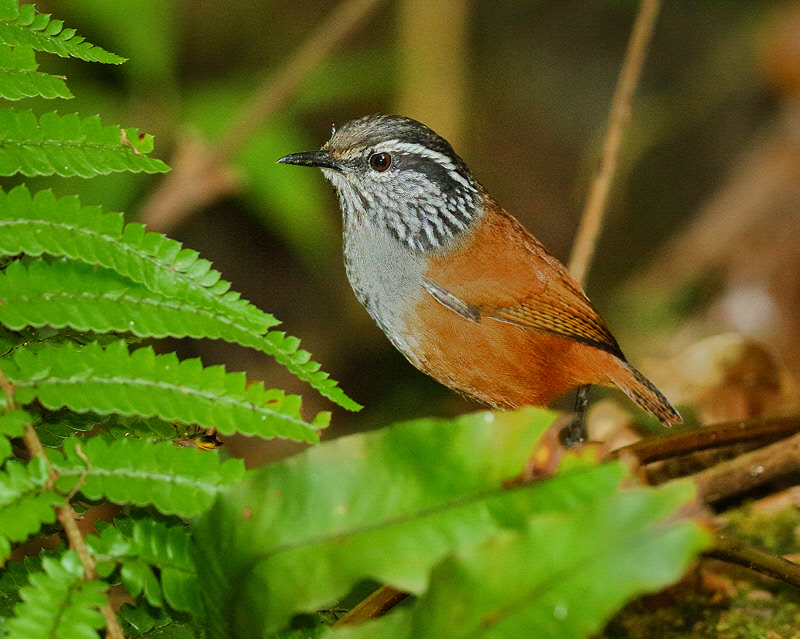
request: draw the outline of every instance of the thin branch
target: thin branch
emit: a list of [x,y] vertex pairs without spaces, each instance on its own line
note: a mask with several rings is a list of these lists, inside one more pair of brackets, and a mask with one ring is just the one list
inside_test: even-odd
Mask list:
[[771,418],[759,418],[709,425],[698,429],[686,430],[644,439],[635,443],[613,451],[608,455],[613,458],[623,455],[634,455],[640,464],[646,464],[704,450],[723,447],[739,443],[773,439],[777,437],[786,437],[800,431],[800,416],[794,415],[785,417]]
[[184,148],[179,148],[173,169],[145,203],[140,216],[150,230],[167,231],[177,225],[197,209],[236,189],[237,180],[228,167],[230,159],[265,121],[282,107],[314,68],[331,54],[364,19],[380,0],[344,0],[317,28],[278,71],[276,75],[268,80],[241,111],[215,146],[209,147],[196,140],[184,142]]
[[800,433],[789,438],[750,452],[693,475],[692,479],[697,487],[698,499],[707,504],[714,503],[743,494],[755,488],[778,478],[797,473],[800,468]]
[[408,596],[408,593],[396,589],[388,585],[384,585],[363,600],[340,619],[331,627],[336,628],[351,625],[356,625],[368,620],[380,617],[382,616]]
[[585,283],[587,273],[598,241],[609,192],[615,171],[624,128],[630,117],[631,100],[637,85],[659,8],[660,0],[642,0],[628,46],[610,111],[608,129],[604,143],[601,162],[598,172],[594,179],[571,255],[569,268],[572,274],[581,284]]
[[[70,547],[80,559],[84,572],[83,579],[88,581],[97,579],[94,560],[76,523],[76,513],[68,501],[65,505],[61,506],[56,509],[57,516],[64,529]],[[26,424],[23,436],[23,440],[32,458],[39,457],[44,461],[48,471],[48,488],[53,488],[58,478],[58,474],[53,467],[35,430],[31,424]],[[106,622],[106,636],[112,639],[125,639],[124,634],[109,603],[101,607],[101,612]],[[5,393],[7,397],[7,405],[10,410],[16,408],[13,398],[14,388],[0,369],[0,387]]]
[[704,556],[740,565],[758,572],[780,580],[795,587],[800,589],[800,566],[781,557],[722,534],[718,534],[713,547],[703,553]]

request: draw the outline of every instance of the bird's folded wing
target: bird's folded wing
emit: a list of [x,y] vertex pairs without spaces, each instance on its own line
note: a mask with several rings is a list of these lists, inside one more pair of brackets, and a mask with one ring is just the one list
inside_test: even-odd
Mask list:
[[573,299],[568,302],[559,297],[550,296],[545,293],[523,300],[512,306],[490,309],[482,309],[481,316],[490,318],[533,329],[538,329],[566,337],[609,352],[623,359],[620,348],[615,339],[589,303],[577,303],[578,299]]
[[[463,299],[429,278],[425,278],[424,287],[442,305],[468,320],[475,322],[491,319],[505,322],[526,328],[544,331],[566,337],[606,351],[624,359],[617,342],[583,294],[569,286],[570,282],[561,282],[561,287],[546,287],[535,294],[518,301],[514,305],[495,307],[485,305],[487,300],[475,300]],[[566,283],[569,294],[565,295],[563,288]]]

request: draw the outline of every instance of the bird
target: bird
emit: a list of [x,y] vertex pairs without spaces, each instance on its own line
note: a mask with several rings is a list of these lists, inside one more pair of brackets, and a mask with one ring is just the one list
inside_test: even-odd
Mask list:
[[278,163],[319,168],[336,190],[343,216],[343,247],[346,275],[357,297],[394,346],[418,369],[454,390],[499,410],[546,405],[577,388],[578,419],[561,434],[566,445],[574,445],[587,439],[582,417],[589,385],[616,386],[645,411],[666,425],[683,421],[666,397],[625,359],[622,350],[575,278],[522,224],[495,201],[445,139],[420,122],[404,116],[376,114],[352,120],[335,130],[322,149],[286,155]]

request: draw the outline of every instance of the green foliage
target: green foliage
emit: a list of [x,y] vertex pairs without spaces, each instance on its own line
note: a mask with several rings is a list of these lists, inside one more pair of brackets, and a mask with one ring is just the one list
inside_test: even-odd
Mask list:
[[69,551],[57,559],[46,557],[42,559],[42,571],[29,574],[29,583],[20,589],[21,602],[14,609],[15,617],[8,621],[6,626],[8,639],[47,639],[55,637],[66,639],[86,639],[99,636],[96,630],[104,626],[104,620],[97,608],[107,603],[103,593],[108,586],[101,581],[83,581],[83,567],[75,554]]
[[[158,354],[150,346],[133,350],[130,344],[144,338],[183,337],[223,339],[269,355],[332,400],[350,409],[359,409],[298,345],[298,339],[271,330],[279,321],[241,298],[199,254],[139,224],[125,224],[122,215],[80,205],[77,199],[21,186],[0,189],[0,560],[8,557],[17,543],[60,530],[55,511],[69,501],[80,511],[90,502],[149,507],[148,515],[118,518],[87,539],[101,581],[90,581],[78,554],[62,545],[55,553],[21,564],[9,563],[0,573],[0,637],[95,637],[107,621],[97,610],[108,603],[103,593],[109,584],[120,583],[137,602],[122,615],[131,631],[159,629],[163,637],[200,636],[202,610],[191,538],[185,522],[206,512],[220,491],[243,481],[244,467],[240,460],[228,460],[203,437],[203,428],[216,433],[286,438],[313,443],[330,418],[326,411],[305,421],[299,396],[248,382],[243,373],[229,373],[221,366],[204,367],[199,360],[180,361],[174,353]],[[161,160],[151,157],[154,139],[131,128],[103,125],[99,118],[0,108],[0,176],[48,175],[90,177],[116,172],[157,173],[168,170]],[[36,51],[116,65],[125,60],[91,44],[57,21],[13,0],[0,0],[0,97],[6,100],[72,98],[64,78],[39,71]]]
[[[23,185],[5,193],[0,190],[0,255],[50,255],[112,270],[87,277],[87,287],[66,304],[62,298],[70,291],[79,291],[86,270],[80,271],[78,266],[63,265],[57,277],[47,275],[43,267],[32,267],[38,273],[24,282],[39,286],[40,298],[34,302],[22,282],[12,287],[18,292],[17,303],[39,304],[39,310],[13,310],[14,300],[10,298],[9,325],[18,330],[24,325],[39,326],[45,321],[50,325],[70,326],[78,330],[109,331],[129,331],[141,337],[183,336],[220,338],[247,346],[273,356],[279,363],[331,400],[352,411],[361,407],[345,395],[337,385],[299,345],[299,340],[268,329],[278,324],[277,320],[240,297],[210,264],[192,251],[158,233],[147,233],[140,223],[125,224],[120,214],[104,213],[97,207],[82,207],[74,196],[56,199],[50,191],[39,192],[33,198]],[[108,299],[118,292],[118,298],[140,298],[139,308],[124,322],[120,311],[109,311],[110,304],[90,310],[92,294]],[[11,271],[11,277],[22,278],[21,270]],[[43,318],[42,313],[52,313],[52,322]]]
[[65,494],[78,487],[87,499],[98,500],[105,497],[112,502],[123,504],[152,505],[163,513],[191,517],[201,514],[210,506],[220,489],[241,479],[244,469],[239,459],[221,463],[217,451],[202,451],[192,447],[177,447],[168,442],[154,443],[139,439],[131,438],[107,442],[96,436],[83,443],[75,439],[67,440],[62,453],[52,451],[49,458],[60,477],[55,487]]
[[141,172],[164,172],[168,170],[162,161],[144,155],[152,150],[153,143],[151,135],[140,137],[137,130],[102,125],[98,116],[92,116],[82,119],[76,114],[61,116],[54,112],[44,114],[38,120],[32,111],[19,111],[8,109],[0,109],[0,175],[8,176],[20,173],[26,176],[51,175],[90,177],[121,171]]
[[52,523],[56,520],[53,507],[64,503],[63,497],[46,486],[49,478],[47,467],[42,459],[36,458],[27,463],[14,460],[8,461],[0,473],[0,560],[7,558],[11,550],[11,542],[25,541],[30,535],[39,531],[43,523]]
[[7,45],[0,45],[0,97],[12,100],[17,100],[27,97],[41,96],[48,99],[57,98],[69,98],[73,97],[63,78],[39,72],[33,49],[29,46],[18,46],[13,48]]
[[195,565],[191,553],[193,540],[185,526],[178,524],[171,524],[148,518],[116,517],[113,526],[105,522],[98,522],[100,535],[87,537],[87,543],[98,561],[98,573],[107,577],[120,565],[121,575],[128,591],[134,596],[144,595],[145,600],[153,606],[163,607],[165,600],[172,610],[200,615],[203,611],[201,605]]
[[59,20],[51,20],[49,15],[36,13],[34,5],[26,4],[21,5],[15,0],[0,0],[0,42],[9,45],[26,45],[38,50],[56,54],[63,57],[73,57],[92,62],[119,64],[126,60],[87,42],[72,29],[63,29],[63,22]]
[[18,410],[13,410],[0,413],[0,463],[12,456],[12,446],[9,438],[20,437],[23,435],[25,426],[31,422],[31,418],[26,412]]
[[303,421],[300,412],[300,398],[277,390],[265,390],[262,384],[249,384],[242,373],[226,373],[223,366],[203,367],[198,359],[180,361],[174,354],[156,355],[150,346],[130,353],[125,341],[120,340],[104,348],[96,342],[81,346],[70,343],[40,345],[37,349],[19,348],[10,359],[0,360],[0,368],[17,389],[15,399],[24,404],[37,400],[50,409],[66,407],[78,412],[150,416],[218,429],[222,433],[238,432],[265,437],[279,436],[309,442],[318,441],[317,428],[327,425],[328,413],[323,413],[311,424]]
[[[623,468],[616,464],[597,465],[590,454],[567,458],[560,475],[542,482],[509,484],[525,466],[534,443],[551,423],[552,414],[531,409],[515,413],[481,413],[454,420],[422,420],[325,444],[299,456],[258,470],[246,484],[227,491],[194,528],[201,559],[198,566],[215,637],[267,636],[285,626],[293,615],[335,603],[363,579],[374,579],[420,596],[410,618],[389,616],[374,636],[403,636],[399,629],[415,629],[409,636],[518,637],[527,623],[542,629],[530,636],[582,637],[600,627],[617,605],[636,594],[651,591],[676,579],[707,538],[693,523],[668,520],[693,493],[687,484],[663,489],[622,489]],[[600,580],[603,590],[588,595]]]

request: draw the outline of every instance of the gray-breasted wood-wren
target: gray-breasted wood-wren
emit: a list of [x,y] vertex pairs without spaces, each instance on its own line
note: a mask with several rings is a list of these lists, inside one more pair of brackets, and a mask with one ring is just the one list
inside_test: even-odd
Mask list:
[[617,386],[642,408],[666,424],[681,421],[680,415],[654,386],[626,361],[621,349],[576,280],[516,219],[499,206],[478,182],[447,141],[418,121],[399,116],[375,115],[353,120],[338,129],[321,150],[287,155],[278,162],[320,168],[338,192],[344,223],[344,257],[348,278],[359,300],[393,343],[413,365],[445,385],[500,409],[547,404],[569,390],[591,384]]

